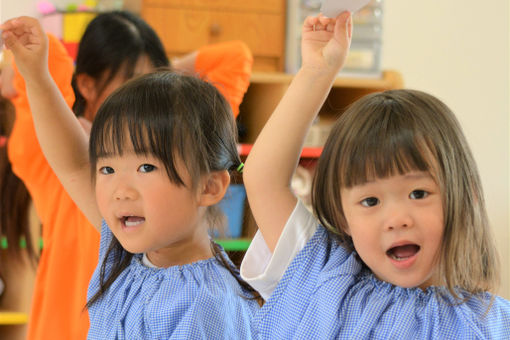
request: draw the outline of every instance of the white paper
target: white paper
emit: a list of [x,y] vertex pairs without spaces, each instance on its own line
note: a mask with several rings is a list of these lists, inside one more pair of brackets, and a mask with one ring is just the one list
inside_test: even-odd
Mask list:
[[371,1],[369,0],[323,0],[321,8],[321,13],[325,16],[332,18],[336,18],[339,14],[345,11],[349,11],[353,13],[357,11],[366,5]]

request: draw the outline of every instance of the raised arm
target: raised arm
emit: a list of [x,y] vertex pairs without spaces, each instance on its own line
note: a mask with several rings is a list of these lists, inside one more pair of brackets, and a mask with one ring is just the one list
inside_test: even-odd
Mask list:
[[239,113],[239,106],[249,85],[252,69],[253,59],[251,51],[245,43],[241,41],[228,41],[219,43],[207,45],[202,47],[197,51],[191,53],[180,58],[172,60],[172,64],[174,69],[188,73],[196,73],[203,79],[213,84],[224,95],[231,107],[235,118]]
[[36,18],[21,17],[7,21],[1,26],[4,43],[13,53],[16,65],[25,82],[28,97],[38,139],[45,156],[66,190],[94,226],[100,228],[101,218],[95,199],[95,195],[90,176],[90,166],[88,154],[88,138],[74,114],[67,105],[58,88],[51,76],[48,69],[48,44],[47,37]]
[[285,224],[296,204],[297,200],[291,190],[290,182],[298,163],[304,140],[310,127],[326,98],[337,74],[343,65],[350,45],[352,30],[352,21],[350,13],[344,12],[335,19],[320,16],[307,18],[304,23],[302,33],[302,65],[282,99],[259,135],[247,159],[243,177],[251,210],[264,239],[270,250],[274,250]]

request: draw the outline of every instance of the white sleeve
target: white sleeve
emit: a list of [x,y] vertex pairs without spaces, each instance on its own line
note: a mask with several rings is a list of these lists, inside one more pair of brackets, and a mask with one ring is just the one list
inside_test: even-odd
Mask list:
[[273,292],[288,267],[299,252],[313,236],[319,224],[318,221],[299,199],[297,204],[289,218],[278,241],[273,255],[258,230],[250,245],[241,264],[240,270],[242,278],[258,291],[266,301]]

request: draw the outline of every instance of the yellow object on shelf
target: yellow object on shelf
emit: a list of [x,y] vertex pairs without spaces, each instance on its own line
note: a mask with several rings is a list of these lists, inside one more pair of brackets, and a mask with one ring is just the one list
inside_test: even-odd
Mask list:
[[18,312],[4,311],[0,311],[0,325],[15,325],[26,324],[28,321],[28,315],[25,313]]
[[92,12],[68,12],[63,14],[63,41],[68,42],[79,42],[86,28],[89,23],[98,13]]

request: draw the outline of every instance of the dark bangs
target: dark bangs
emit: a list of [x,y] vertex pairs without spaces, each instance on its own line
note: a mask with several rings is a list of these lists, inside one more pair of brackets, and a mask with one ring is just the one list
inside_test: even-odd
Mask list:
[[184,184],[176,168],[176,159],[184,160],[186,165],[190,160],[185,159],[187,154],[192,154],[192,137],[186,133],[187,129],[183,127],[183,122],[179,114],[181,103],[177,95],[157,77],[148,75],[136,79],[127,83],[112,94],[103,104],[95,117],[91,133],[89,150],[93,177],[95,178],[95,170],[98,159],[113,156],[122,156],[126,150],[132,148],[137,155],[151,155],[159,159],[165,164],[166,170],[171,181],[178,184]]
[[[433,144],[429,142],[424,128],[413,114],[409,114],[394,100],[382,97],[379,103],[375,103],[365,108],[354,117],[345,116],[345,120],[352,120],[352,122],[346,122],[341,118],[337,125],[337,129],[346,131],[333,131],[330,138],[334,139],[338,136],[344,136],[343,141],[330,141],[328,144],[337,149],[337,169],[341,169],[338,175],[342,187],[350,187],[368,182],[377,178],[385,178],[395,175],[402,175],[411,171],[428,171],[435,177],[431,170],[433,166]],[[359,125],[352,130],[352,124]],[[330,154],[327,149],[325,155]],[[347,129],[351,125],[351,129]]]

